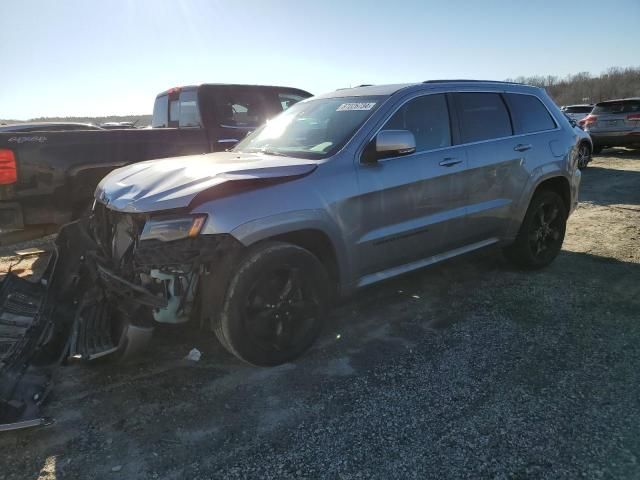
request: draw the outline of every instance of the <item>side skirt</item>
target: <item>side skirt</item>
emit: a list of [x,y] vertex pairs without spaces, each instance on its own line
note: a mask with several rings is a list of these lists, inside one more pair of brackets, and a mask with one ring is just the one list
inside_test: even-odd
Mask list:
[[443,253],[435,255],[413,262],[381,271],[361,277],[357,283],[357,288],[363,287],[387,279],[443,261],[469,252],[495,244],[500,241],[496,238],[491,238],[478,242]]

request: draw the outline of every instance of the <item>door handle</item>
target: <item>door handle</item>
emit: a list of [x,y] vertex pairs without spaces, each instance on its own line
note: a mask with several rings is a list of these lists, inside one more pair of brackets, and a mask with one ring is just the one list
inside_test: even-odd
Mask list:
[[462,162],[461,161],[455,158],[446,158],[439,162],[439,166],[449,167],[453,166]]
[[532,148],[532,145],[530,144],[519,144],[514,147],[515,152],[516,151],[521,152],[526,151]]

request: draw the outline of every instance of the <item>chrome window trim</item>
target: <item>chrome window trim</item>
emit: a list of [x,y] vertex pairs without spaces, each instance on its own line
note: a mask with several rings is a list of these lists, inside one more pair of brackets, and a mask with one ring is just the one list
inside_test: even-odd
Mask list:
[[237,126],[222,124],[220,124],[219,127],[224,128],[228,128],[244,130],[254,130],[262,126],[264,124],[258,124],[260,125],[250,127],[248,126]]
[[[558,120],[552,113],[547,105],[535,94],[502,90],[467,90],[462,90],[428,91],[430,92],[419,91],[410,95],[387,116],[382,123],[368,139],[357,151],[357,163],[361,165],[368,165],[361,161],[362,154],[367,145],[372,141],[396,112],[410,101],[422,96],[439,94],[472,93],[513,94],[534,96],[544,106],[554,122],[556,128],[527,133],[516,134],[471,142],[457,144],[430,150],[425,150],[405,155],[384,158],[378,161],[381,162],[401,158],[408,158],[419,155],[462,147],[478,145],[490,142],[498,141],[515,138],[520,138],[538,134],[559,131],[561,130]],[[509,106],[505,103],[505,108],[510,112]],[[451,115],[449,111],[450,121]]]

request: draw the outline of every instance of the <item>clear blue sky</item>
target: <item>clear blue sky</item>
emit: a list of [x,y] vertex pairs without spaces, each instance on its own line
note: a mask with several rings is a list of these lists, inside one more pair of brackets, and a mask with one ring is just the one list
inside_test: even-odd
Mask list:
[[461,1],[395,0],[391,2],[343,0],[151,0],[65,1],[0,0],[0,118],[25,119],[40,116],[150,113],[155,94],[173,86],[206,82],[275,84],[299,87],[317,93],[360,83],[393,83],[438,78],[470,78],[503,79],[520,75],[547,74],[563,75],[584,70],[596,74],[612,66],[640,66],[640,48],[635,37],[640,20],[640,0],[499,0]]

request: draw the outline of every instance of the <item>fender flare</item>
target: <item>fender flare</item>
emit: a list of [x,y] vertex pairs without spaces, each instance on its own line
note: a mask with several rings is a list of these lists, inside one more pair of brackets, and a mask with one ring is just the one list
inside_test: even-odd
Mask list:
[[342,289],[351,282],[353,267],[345,242],[336,221],[329,216],[323,209],[306,209],[281,213],[247,222],[233,229],[230,233],[233,237],[247,247],[261,241],[302,230],[317,230],[326,236],[329,240],[335,253],[337,265],[339,282]]

